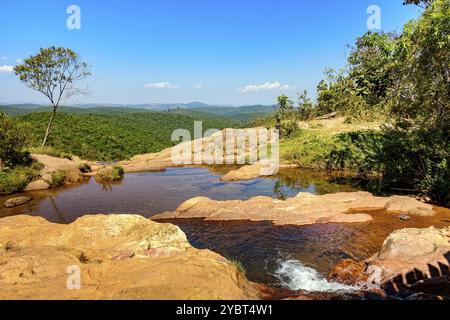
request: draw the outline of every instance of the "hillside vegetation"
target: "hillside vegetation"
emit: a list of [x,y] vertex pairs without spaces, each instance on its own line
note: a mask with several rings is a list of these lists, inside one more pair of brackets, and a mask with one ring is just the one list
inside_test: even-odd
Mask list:
[[332,165],[331,156],[332,152],[344,144],[341,140],[345,136],[356,132],[367,133],[380,130],[380,122],[363,122],[355,124],[346,123],[346,117],[338,117],[336,118],[321,120],[302,121],[297,124],[302,128],[297,130],[292,134],[281,141],[280,148],[280,157],[282,162],[296,165],[303,168],[314,169],[319,170],[332,169],[336,170],[347,169],[346,167],[339,167]]
[[246,123],[256,117],[264,116],[271,113],[275,110],[276,106],[274,105],[252,105],[254,106],[231,107],[200,107],[193,110],[197,111],[211,113],[216,115],[225,117],[242,123]]
[[[97,110],[97,112],[62,112],[57,115],[49,140],[49,145],[58,151],[79,156],[84,159],[106,161],[127,159],[137,154],[156,152],[173,145],[176,142],[171,142],[171,135],[174,130],[180,128],[188,130],[193,136],[193,129],[194,121],[203,121],[203,131],[213,128],[220,129],[236,125],[233,121],[209,115],[198,114],[184,115],[168,113],[161,113],[144,111],[140,112],[113,110]],[[42,139],[49,116],[49,112],[33,112],[18,118],[31,125],[32,138],[35,146]]]

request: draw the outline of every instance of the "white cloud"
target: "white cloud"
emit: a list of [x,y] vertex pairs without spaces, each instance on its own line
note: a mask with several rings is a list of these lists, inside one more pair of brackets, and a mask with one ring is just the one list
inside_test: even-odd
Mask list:
[[276,81],[274,82],[267,82],[260,84],[255,84],[249,85],[241,89],[238,90],[241,92],[253,92],[259,91],[280,90],[287,90],[292,89],[289,85],[285,84],[281,84],[280,82]]
[[1,66],[0,67],[0,73],[11,73],[15,70],[12,68],[14,68],[13,66],[5,65]]
[[16,59],[16,62],[19,63],[19,64],[24,62],[24,60],[20,58]]
[[5,56],[1,57],[2,60],[6,61],[7,59],[7,57],[3,57]]
[[204,87],[203,83],[194,83],[193,86],[195,89],[202,89]]
[[177,85],[169,83],[170,82],[159,82],[155,83],[145,84],[144,88],[157,89],[174,89],[179,88]]

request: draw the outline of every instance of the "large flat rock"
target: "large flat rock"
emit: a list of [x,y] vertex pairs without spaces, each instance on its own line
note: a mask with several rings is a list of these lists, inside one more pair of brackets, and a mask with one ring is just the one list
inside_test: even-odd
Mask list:
[[[192,247],[187,240],[185,235],[177,226],[153,222],[140,216],[130,215],[96,215],[83,217],[68,225],[53,224],[40,217],[18,216],[0,219],[0,299],[255,299],[259,298],[259,292],[234,265],[221,256],[209,250],[199,250]],[[66,285],[70,275],[66,272],[75,265],[80,268],[81,289],[68,289]]]
[[165,219],[202,218],[208,220],[232,220],[271,221],[276,225],[308,225],[322,223],[347,223],[366,222],[372,220],[370,214],[357,212],[359,211],[377,210],[384,209],[389,212],[402,212],[410,214],[433,215],[434,213],[432,206],[408,197],[376,197],[366,192],[353,192],[322,195],[315,195],[308,193],[300,193],[295,197],[283,201],[267,197],[260,196],[245,200],[216,201],[205,197],[199,197],[188,200],[179,206],[176,211],[162,213],[151,218],[155,220]]
[[[137,155],[128,160],[119,162],[126,172],[137,172],[160,171],[167,168],[176,167],[187,165],[223,165],[228,164],[233,165],[238,164],[243,166],[241,169],[232,171],[223,178],[223,181],[227,181],[248,180],[263,176],[270,176],[277,173],[278,168],[278,164],[262,156],[259,160],[257,151],[258,145],[250,146],[249,139],[251,137],[257,138],[258,133],[268,131],[264,128],[229,129],[229,128],[214,133],[208,136],[188,141],[182,142],[176,146],[167,148],[159,152]],[[266,148],[273,142],[276,137],[271,134],[267,134]],[[232,145],[227,147],[227,141],[233,141]],[[239,146],[237,140],[246,142]],[[246,163],[252,163],[249,165],[244,165]]]

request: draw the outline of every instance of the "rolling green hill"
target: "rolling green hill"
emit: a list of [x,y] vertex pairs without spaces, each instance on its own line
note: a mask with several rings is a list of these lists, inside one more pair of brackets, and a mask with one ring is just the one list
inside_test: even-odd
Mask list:
[[223,107],[219,106],[213,107],[200,107],[193,109],[197,111],[205,112],[229,118],[239,122],[244,123],[249,122],[252,118],[264,116],[274,111],[275,106],[269,105],[255,105],[251,106],[231,107]]
[[[226,107],[205,105],[200,103],[191,103],[188,108],[177,108],[160,111],[145,109],[132,108],[128,106],[122,107],[118,105],[110,106],[60,107],[54,123],[54,127],[48,143],[58,152],[70,153],[89,160],[101,160],[105,161],[126,159],[137,154],[156,152],[173,145],[171,138],[172,131],[179,128],[188,129],[192,134],[194,121],[203,121],[203,130],[214,128],[219,129],[244,126],[254,116],[263,115],[273,110],[273,106]],[[37,147],[43,137],[50,115],[51,107],[32,105],[22,105],[0,106],[0,111],[28,122],[32,125],[32,139]]]
[[[209,114],[200,113],[180,114],[168,112],[164,113],[130,109],[122,110],[118,108],[96,108],[83,111],[79,109],[75,111],[66,108],[64,112],[59,112],[55,119],[53,129],[49,139],[49,145],[60,151],[80,156],[84,159],[109,161],[126,159],[138,154],[156,152],[175,144],[171,139],[172,132],[179,128],[186,129],[193,133],[194,120],[203,121],[203,131],[213,128],[220,129],[236,126],[236,122],[229,119]],[[50,115],[50,112],[32,112],[18,117],[32,125],[32,137],[36,145],[41,141]]]

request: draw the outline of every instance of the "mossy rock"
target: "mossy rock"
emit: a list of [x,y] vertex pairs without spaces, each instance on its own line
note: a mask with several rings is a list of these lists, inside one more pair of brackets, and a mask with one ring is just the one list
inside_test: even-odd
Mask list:
[[104,167],[99,169],[96,175],[95,176],[96,181],[103,182],[109,182],[119,181],[123,179],[124,175],[124,169],[120,166],[106,166]]

